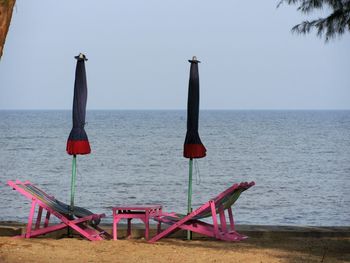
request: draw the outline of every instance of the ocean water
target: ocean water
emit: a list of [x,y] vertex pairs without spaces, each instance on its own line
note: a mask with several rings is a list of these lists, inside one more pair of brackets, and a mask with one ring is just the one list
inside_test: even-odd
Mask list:
[[[197,207],[234,183],[244,181],[255,181],[256,185],[241,195],[234,208],[236,222],[242,224],[260,224],[337,226],[350,224],[350,111],[200,111],[200,136],[207,149],[207,157],[196,160],[196,170],[193,181],[193,206]],[[188,159],[181,157],[186,128],[186,111],[88,111],[86,129],[92,149],[92,154],[77,157],[78,171],[75,203],[96,212],[103,212],[107,214],[106,222],[111,222],[111,206],[127,204],[162,204],[166,211],[186,212],[188,173]],[[10,179],[29,180],[57,198],[68,203],[70,197],[71,157],[65,153],[66,140],[71,128],[71,111],[0,111],[0,221],[26,221],[30,207],[26,198],[10,188],[6,183]]]

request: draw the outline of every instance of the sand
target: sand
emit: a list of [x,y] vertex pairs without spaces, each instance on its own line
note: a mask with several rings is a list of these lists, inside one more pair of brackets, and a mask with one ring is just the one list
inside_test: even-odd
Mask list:
[[154,244],[150,244],[141,239],[120,240],[116,241],[104,241],[92,242],[75,238],[53,239],[45,238],[23,239],[8,237],[0,237],[0,262],[6,263],[25,262],[33,262],[38,263],[45,262],[72,262],[77,263],[84,262],[250,262],[272,262],[350,262],[350,238],[292,238],[277,240],[258,238],[251,238],[245,241],[238,243],[221,242],[212,240],[200,240],[186,241],[178,239],[165,239]]

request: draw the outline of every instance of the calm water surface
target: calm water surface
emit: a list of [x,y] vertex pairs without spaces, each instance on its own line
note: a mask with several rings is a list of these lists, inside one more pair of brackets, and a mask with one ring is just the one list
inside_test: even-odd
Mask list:
[[[201,111],[200,116],[200,136],[208,151],[206,158],[197,160],[197,171],[194,177],[193,198],[194,207],[206,201],[235,182],[255,180],[256,186],[243,193],[234,210],[236,222],[248,224],[309,225],[350,225],[350,111]],[[187,200],[188,160],[181,157],[186,125],[186,111],[88,111],[86,129],[92,149],[91,155],[78,156],[76,203],[95,212],[105,212],[108,217],[104,222],[111,222],[109,206],[125,204],[138,204],[161,203],[167,211],[185,212]],[[5,183],[10,179],[29,180],[59,199],[69,203],[71,168],[71,157],[65,153],[66,140],[71,128],[71,111],[0,111],[0,220],[11,220],[25,222],[30,208],[27,200],[20,194],[11,190]]]

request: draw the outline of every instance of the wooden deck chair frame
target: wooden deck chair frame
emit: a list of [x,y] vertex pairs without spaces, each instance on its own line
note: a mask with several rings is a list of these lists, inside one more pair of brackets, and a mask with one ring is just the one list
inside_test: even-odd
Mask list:
[[[82,236],[91,241],[101,240],[110,238],[110,235],[93,223],[95,221],[99,222],[101,218],[105,217],[105,214],[94,214],[85,209],[82,210],[90,212],[88,214],[79,218],[75,218],[69,215],[69,210],[65,211],[61,206],[58,206],[62,209],[57,209],[49,204],[58,202],[64,204],[38,188],[28,181],[22,182],[18,180],[14,181],[8,181],[8,185],[26,197],[31,201],[31,207],[26,228],[26,232],[18,237],[27,238],[36,237],[40,235],[43,235],[69,227],[74,230]],[[48,225],[52,214],[62,222]],[[40,192],[40,196],[29,190],[34,189]],[[43,223],[42,221],[42,215],[45,210],[47,212]],[[37,209],[37,215],[35,220],[35,213]],[[33,225],[34,219],[35,221],[34,228]]]
[[[159,233],[148,241],[151,243],[155,242],[162,238],[167,236],[179,230],[187,230],[220,240],[227,241],[240,241],[246,239],[247,236],[242,235],[235,231],[235,225],[231,206],[238,198],[242,192],[256,184],[253,182],[241,182],[243,183],[233,185],[229,188],[221,193],[216,197],[210,200],[189,214],[184,216],[180,216],[175,213],[166,213],[162,212],[162,214],[153,218],[158,222],[158,229],[160,229],[162,222],[171,226]],[[206,217],[211,217],[213,222],[212,224],[207,223],[199,220]],[[225,210],[227,210],[229,221],[229,228],[226,221]],[[220,225],[218,221],[218,216],[220,219]]]

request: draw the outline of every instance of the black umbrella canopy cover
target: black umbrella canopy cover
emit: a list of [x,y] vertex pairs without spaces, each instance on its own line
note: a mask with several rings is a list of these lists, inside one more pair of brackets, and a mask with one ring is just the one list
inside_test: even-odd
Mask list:
[[84,128],[85,124],[85,120],[87,99],[87,83],[85,66],[86,56],[81,54],[76,56],[77,62],[75,76],[74,90],[73,107],[72,118],[73,116],[73,127],[69,135],[66,148],[67,153],[71,155],[84,154],[90,154],[91,150],[87,135]]
[[185,140],[184,145],[184,150],[183,154],[185,158],[201,158],[206,156],[206,149],[202,143],[198,131],[199,106],[199,82],[198,63],[201,63],[194,56],[193,59],[188,61],[191,63],[190,71],[189,86],[188,93],[187,116],[187,131]]

